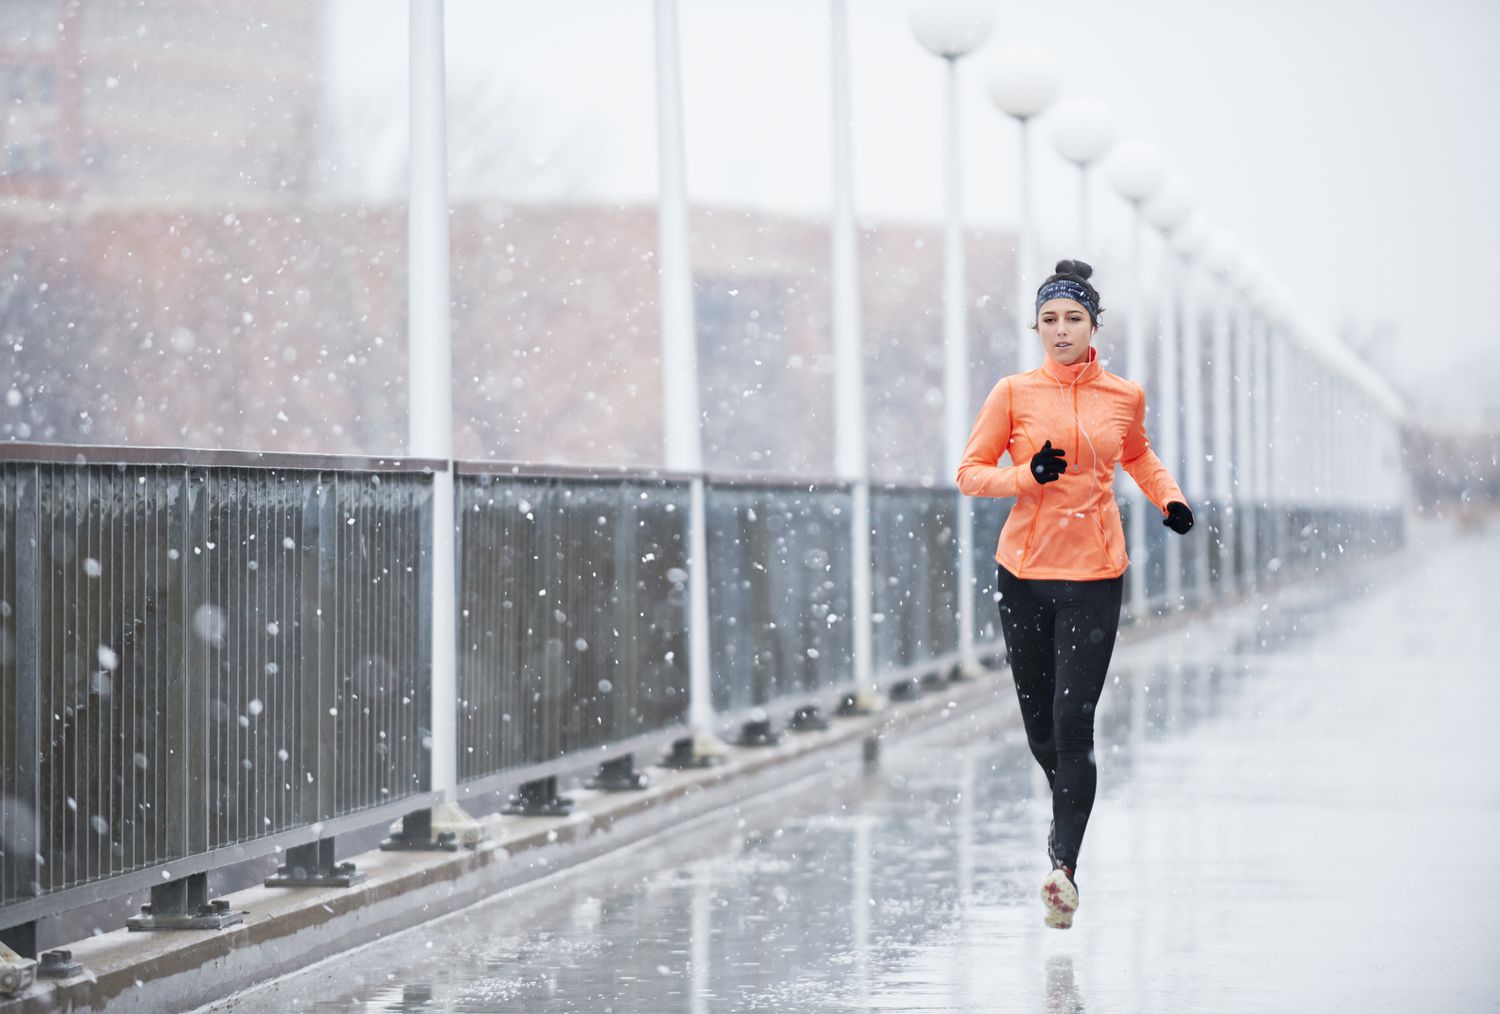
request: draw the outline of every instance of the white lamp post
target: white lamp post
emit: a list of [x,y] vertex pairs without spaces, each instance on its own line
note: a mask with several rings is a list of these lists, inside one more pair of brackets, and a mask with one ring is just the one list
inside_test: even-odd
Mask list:
[[1291,510],[1297,505],[1300,493],[1295,465],[1294,439],[1300,424],[1297,415],[1300,403],[1299,391],[1292,388],[1291,383],[1296,331],[1296,301],[1291,291],[1284,283],[1278,282],[1275,287],[1279,311],[1279,317],[1276,339],[1272,344],[1269,383],[1274,393],[1274,412],[1272,416],[1272,450],[1270,474],[1273,478],[1273,496],[1277,502],[1277,554],[1285,567],[1289,562]]
[[[1154,147],[1139,140],[1127,140],[1114,147],[1109,164],[1110,178],[1117,192],[1131,204],[1135,212],[1132,223],[1133,244],[1129,304],[1129,318],[1126,353],[1128,379],[1146,386],[1148,366],[1145,335],[1146,321],[1142,276],[1144,218],[1142,211],[1144,204],[1162,185],[1165,175],[1164,163]],[[1129,515],[1128,548],[1133,565],[1127,573],[1131,607],[1137,617],[1145,615],[1147,604],[1146,580],[1148,561],[1145,533],[1145,497],[1132,482],[1128,495]]]
[[[959,123],[958,61],[985,42],[993,27],[993,6],[968,0],[928,1],[912,9],[910,25],[919,42],[946,62],[946,188],[944,333],[945,337],[945,466],[949,482],[956,474],[969,429],[969,370],[966,320],[961,181],[961,145]],[[967,673],[977,668],[974,642],[975,606],[972,506],[962,494],[956,494],[958,526],[958,579],[960,664]]]
[[655,0],[659,188],[658,211],[659,246],[658,259],[666,464],[668,469],[692,474],[689,528],[689,723],[692,733],[692,762],[707,763],[726,749],[714,734],[711,698],[706,505],[703,465],[686,184],[677,0]]
[[[1277,394],[1271,386],[1271,349],[1275,342],[1281,314],[1280,286],[1269,273],[1262,277],[1258,294],[1261,325],[1253,365],[1254,379],[1255,467],[1255,500],[1258,516],[1257,540],[1261,545],[1261,556],[1268,561],[1275,558],[1278,550],[1277,529],[1272,508],[1276,490],[1271,478],[1273,429]],[[1262,580],[1268,576],[1261,570]]]
[[[1181,455],[1181,369],[1179,364],[1181,275],[1170,248],[1166,255],[1163,283],[1162,316],[1159,340],[1159,434],[1161,455],[1177,475]],[[1174,232],[1187,220],[1191,212],[1191,204],[1186,187],[1180,177],[1170,174],[1142,210],[1146,220],[1160,231],[1164,239],[1170,242]],[[1169,608],[1182,608],[1182,546],[1179,538],[1173,537],[1166,540],[1165,567],[1166,598]]]
[[1049,114],[1054,147],[1063,158],[1079,168],[1079,227],[1077,256],[1090,260],[1089,167],[1106,154],[1116,141],[1117,130],[1109,107],[1101,100],[1091,95],[1065,97],[1056,103]]
[[[1203,375],[1203,359],[1200,327],[1201,317],[1193,260],[1200,260],[1209,240],[1209,230],[1200,218],[1193,217],[1175,232],[1172,245],[1182,259],[1182,303],[1181,358],[1183,385],[1183,449],[1182,474],[1186,494],[1192,503],[1201,504],[1206,492]],[[1201,528],[1193,546],[1191,573],[1195,603],[1202,601],[1209,588],[1207,526]]]
[[1260,330],[1255,308],[1264,272],[1256,258],[1246,250],[1241,252],[1234,282],[1238,293],[1234,349],[1235,379],[1235,450],[1233,467],[1240,556],[1242,562],[1241,589],[1247,593],[1255,591],[1257,583],[1257,537],[1258,521],[1255,509],[1256,498],[1254,392],[1255,350]]
[[1016,370],[1023,372],[1041,364],[1042,352],[1039,343],[1030,340],[1028,300],[1035,287],[1031,283],[1035,242],[1032,206],[1030,154],[1030,120],[1051,105],[1061,87],[1053,56],[1045,49],[1030,43],[1013,43],[1002,50],[988,80],[990,99],[999,110],[1017,121],[1019,132],[1018,157],[1018,220],[1015,281],[1016,289],[1012,303],[1016,327]]
[[876,704],[872,659],[872,617],[873,605],[870,534],[870,505],[858,275],[858,241],[853,198],[852,163],[853,153],[847,0],[831,0],[831,59],[833,114],[832,319],[836,366],[836,473],[851,485],[852,646],[857,707],[870,710]]
[[1211,238],[1205,254],[1206,265],[1220,283],[1214,297],[1211,373],[1213,421],[1211,502],[1217,527],[1218,550],[1220,562],[1218,591],[1225,591],[1228,568],[1224,561],[1227,553],[1232,553],[1235,522],[1230,510],[1233,495],[1231,469],[1232,406],[1229,278],[1233,276],[1237,262],[1236,244],[1228,234],[1216,231]]

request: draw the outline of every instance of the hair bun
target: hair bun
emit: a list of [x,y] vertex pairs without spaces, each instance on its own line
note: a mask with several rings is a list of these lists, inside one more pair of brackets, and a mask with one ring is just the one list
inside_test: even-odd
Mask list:
[[1086,280],[1093,274],[1093,267],[1084,261],[1066,259],[1058,261],[1055,267],[1055,273],[1060,274],[1072,275],[1081,279]]

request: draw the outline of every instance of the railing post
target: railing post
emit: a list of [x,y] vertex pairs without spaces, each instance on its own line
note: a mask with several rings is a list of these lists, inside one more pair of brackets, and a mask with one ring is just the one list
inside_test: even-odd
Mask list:
[[1215,305],[1212,362],[1213,414],[1212,465],[1212,502],[1217,523],[1217,545],[1214,550],[1218,565],[1214,583],[1215,598],[1228,598],[1227,584],[1233,580],[1234,525],[1230,464],[1232,459],[1231,428],[1232,387],[1230,378],[1231,362],[1230,326],[1225,303],[1229,286],[1221,277],[1219,291],[1213,295]]
[[1256,315],[1250,307],[1248,294],[1242,290],[1234,294],[1237,303],[1234,353],[1235,387],[1234,396],[1235,416],[1234,425],[1235,435],[1233,473],[1235,481],[1234,494],[1237,515],[1239,572],[1237,576],[1237,588],[1248,595],[1256,590],[1256,536],[1257,520],[1254,507],[1256,459],[1253,443],[1254,349],[1258,327]]
[[[1148,316],[1145,306],[1142,260],[1146,225],[1137,202],[1131,216],[1132,253],[1131,257],[1129,319],[1126,340],[1126,372],[1129,380],[1148,389],[1147,375],[1149,364],[1146,332]],[[1127,509],[1125,520],[1127,547],[1130,565],[1126,573],[1126,600],[1129,612],[1137,621],[1149,616],[1147,574],[1150,563],[1145,526],[1145,509],[1148,502],[1137,484],[1132,481],[1126,485],[1124,493]]]
[[208,849],[209,800],[208,756],[209,717],[205,684],[209,678],[211,641],[222,636],[222,622],[208,598],[205,551],[207,495],[203,471],[188,466],[184,471],[182,571],[180,577],[183,617],[183,668],[175,675],[178,691],[169,695],[169,705],[178,704],[180,712],[171,723],[169,735],[176,735],[181,759],[170,770],[177,780],[169,784],[171,833],[178,839],[174,857],[180,858],[200,854]]
[[1256,432],[1254,443],[1255,465],[1255,481],[1253,487],[1253,507],[1257,516],[1257,576],[1265,583],[1272,575],[1262,567],[1262,560],[1267,568],[1276,551],[1275,522],[1270,510],[1270,499],[1276,494],[1276,487],[1270,482],[1272,429],[1275,416],[1273,399],[1279,395],[1270,384],[1271,357],[1270,349],[1274,336],[1274,316],[1269,310],[1263,313],[1254,351],[1253,378]]
[[208,898],[207,873],[202,872],[175,879],[150,888],[151,903],[141,906],[141,914],[129,918],[126,925],[130,931],[223,929],[243,922],[245,912],[233,910],[228,900]]
[[[1196,291],[1192,266],[1185,259],[1181,276],[1182,316],[1182,353],[1180,357],[1182,376],[1184,475],[1187,496],[1194,501],[1195,510],[1206,505],[1205,452],[1202,346],[1200,326],[1201,319],[1196,302]],[[1200,606],[1209,597],[1209,525],[1204,525],[1195,540],[1192,571],[1193,605]]]
[[279,864],[277,874],[263,881],[266,887],[348,887],[365,879],[365,874],[357,870],[353,862],[336,862],[334,838],[321,838],[316,841],[286,849],[284,863]]
[[[1160,385],[1161,455],[1173,475],[1181,475],[1181,387],[1182,365],[1179,354],[1181,337],[1183,273],[1169,242],[1164,253],[1164,287],[1166,296],[1162,303],[1159,366]],[[1183,547],[1180,539],[1174,536],[1165,542],[1165,605],[1167,610],[1174,611],[1184,607],[1182,573]]]
[[337,750],[342,746],[337,739],[338,724],[333,711],[336,702],[337,660],[336,568],[338,559],[338,477],[331,473],[319,473],[316,478],[316,539],[309,539],[315,553],[316,588],[314,594],[303,602],[304,642],[310,640],[316,666],[305,673],[303,683],[304,703],[311,698],[314,710],[304,714],[305,726],[314,738],[313,750],[303,758],[311,781],[308,794],[316,813],[316,821],[330,820],[334,815],[336,807]]
[[[41,893],[43,873],[37,861],[42,849],[40,830],[41,771],[39,761],[41,716],[39,639],[41,635],[40,571],[38,549],[40,466],[18,469],[15,545],[16,599],[15,603],[16,667],[15,775],[18,798],[5,817],[8,840],[5,861],[17,890]],[[26,959],[36,954],[21,952]]]

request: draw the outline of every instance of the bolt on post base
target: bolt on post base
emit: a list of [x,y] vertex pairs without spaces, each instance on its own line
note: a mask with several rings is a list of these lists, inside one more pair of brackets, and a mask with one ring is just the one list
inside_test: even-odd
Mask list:
[[82,974],[83,970],[81,964],[74,960],[70,950],[60,949],[43,952],[35,973],[39,978],[58,979],[74,977]]

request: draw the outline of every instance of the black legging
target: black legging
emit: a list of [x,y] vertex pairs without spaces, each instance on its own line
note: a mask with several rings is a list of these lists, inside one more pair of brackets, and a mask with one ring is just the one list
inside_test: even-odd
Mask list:
[[1057,860],[1074,869],[1095,796],[1097,779],[1094,752],[1094,714],[1103,688],[1118,628],[1124,578],[1084,581],[1019,579],[1003,567],[998,567],[999,612],[1030,750],[1045,772],[1052,790]]

